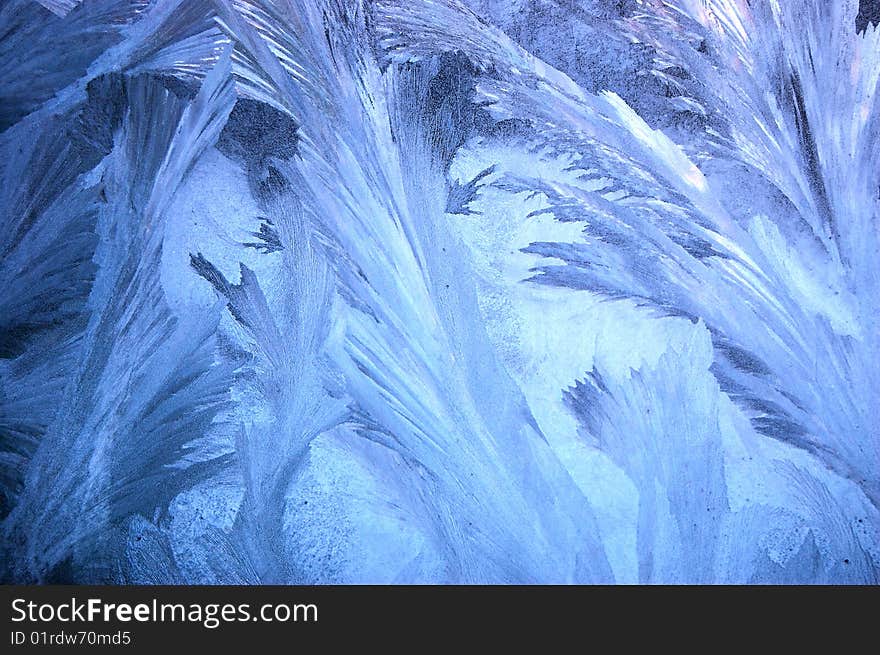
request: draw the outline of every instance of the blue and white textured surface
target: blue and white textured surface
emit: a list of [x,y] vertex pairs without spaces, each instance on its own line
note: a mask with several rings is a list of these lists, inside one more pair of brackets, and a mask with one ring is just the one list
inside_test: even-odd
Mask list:
[[0,9],[0,451],[2,576],[6,582],[213,583],[878,583],[880,562],[880,41],[875,4],[845,0],[8,0]]

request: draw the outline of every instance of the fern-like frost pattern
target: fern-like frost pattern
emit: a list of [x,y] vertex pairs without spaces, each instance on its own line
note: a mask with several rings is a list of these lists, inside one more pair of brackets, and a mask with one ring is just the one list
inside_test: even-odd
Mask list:
[[205,584],[413,583],[878,584],[880,571],[880,15],[876,3],[853,0],[627,0],[8,0],[0,10],[0,549],[4,582],[26,583]]

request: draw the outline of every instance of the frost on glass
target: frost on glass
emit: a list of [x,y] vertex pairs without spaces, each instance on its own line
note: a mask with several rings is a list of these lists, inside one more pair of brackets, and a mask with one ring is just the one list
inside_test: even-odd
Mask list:
[[687,0],[571,3],[552,0],[10,0],[0,10],[0,527],[4,582],[183,584],[409,583],[869,583],[880,576],[880,38],[875,4],[853,0]]

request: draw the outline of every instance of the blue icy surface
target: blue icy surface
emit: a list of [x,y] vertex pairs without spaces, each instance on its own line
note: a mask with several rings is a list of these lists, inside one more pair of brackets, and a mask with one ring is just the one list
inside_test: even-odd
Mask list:
[[442,583],[878,583],[880,566],[880,12],[873,2],[799,0],[8,0],[0,9],[0,565],[3,582],[179,584]]

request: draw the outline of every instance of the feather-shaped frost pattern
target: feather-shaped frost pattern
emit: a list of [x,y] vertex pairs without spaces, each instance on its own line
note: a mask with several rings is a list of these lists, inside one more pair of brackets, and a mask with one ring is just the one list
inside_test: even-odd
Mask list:
[[[710,583],[716,579],[716,561],[720,540],[721,522],[729,511],[723,467],[721,431],[718,422],[719,388],[709,372],[711,360],[711,339],[704,327],[700,325],[684,335],[684,343],[671,345],[655,364],[626,372],[620,380],[596,367],[582,380],[578,380],[567,395],[570,404],[597,438],[600,446],[624,469],[639,489],[638,553],[639,579],[641,583]],[[673,357],[684,357],[693,368],[671,383],[662,379]]]
[[233,101],[227,57],[226,70],[219,66],[190,104],[176,96],[156,78],[138,75],[126,81],[126,94],[131,101],[116,137],[114,150],[97,166],[89,182],[99,185],[102,204],[94,228],[100,240],[92,258],[98,267],[87,303],[91,313],[79,355],[55,415],[29,465],[30,493],[8,516],[10,539],[21,540],[29,573],[38,579],[81,549],[92,567],[103,563],[87,556],[105,526],[139,511],[152,515],[171,499],[162,497],[174,489],[162,480],[188,476],[206,466],[186,459],[224,401],[224,371],[213,364],[210,344],[214,327],[210,318],[180,322],[163,301],[158,272],[163,216],[169,197],[200,151],[216,137]]
[[614,3],[597,0],[13,0],[0,9],[0,544],[5,582],[295,584],[341,582],[520,583],[877,583],[880,570],[880,331],[880,148],[880,30],[858,0],[678,0]]

